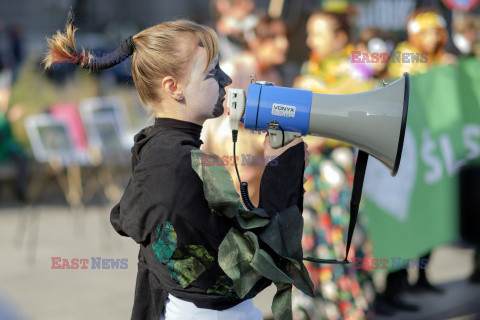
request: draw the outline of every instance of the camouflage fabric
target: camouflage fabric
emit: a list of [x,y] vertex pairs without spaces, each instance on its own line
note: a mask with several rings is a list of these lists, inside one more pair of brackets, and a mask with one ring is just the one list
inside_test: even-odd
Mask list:
[[156,241],[151,245],[159,262],[164,263],[168,263],[174,252],[177,247],[177,235],[173,227],[170,222],[166,222],[161,224],[157,227],[156,231],[155,236]]
[[196,279],[212,265],[215,259],[211,256],[203,246],[199,245],[188,245],[177,248],[177,235],[173,227],[170,222],[164,222],[156,230],[156,241],[151,245],[159,262],[167,265],[168,270],[171,272],[171,278],[184,288]]
[[233,298],[239,299],[238,295],[236,293],[234,288],[233,287],[233,282],[231,279],[226,276],[220,276],[216,281],[212,288],[208,289],[207,292],[208,294],[217,295],[222,295],[229,296]]
[[[199,150],[191,150],[192,167],[203,182],[205,197],[214,211],[218,214],[222,214],[230,218],[236,218],[243,230],[231,229],[225,237],[219,248],[218,255],[218,263],[227,276],[232,280],[232,285],[235,292],[240,298],[246,298],[256,283],[263,278],[273,281],[278,288],[272,304],[272,309],[275,319],[292,319],[292,306],[291,302],[292,284],[294,284],[306,294],[313,296],[313,284],[302,261],[301,240],[303,221],[301,213],[296,205],[276,214],[273,218],[267,219],[268,215],[263,209],[258,208],[251,212],[244,210],[241,204],[239,196],[236,192],[230,175],[224,166],[203,166],[201,161],[203,152]],[[260,247],[259,239],[278,255],[272,255]],[[217,163],[224,163],[218,156],[208,153],[210,157],[217,157]],[[218,290],[218,286],[214,290]]]
[[186,245],[176,250],[167,266],[171,272],[171,277],[184,288],[188,286],[193,281],[199,277],[202,273],[212,266],[215,260],[202,245]]
[[236,218],[242,228],[249,229],[262,227],[269,224],[268,215],[263,209],[259,208],[252,211],[248,211],[244,209],[239,196],[235,189],[231,176],[224,165],[206,166],[202,164],[202,155],[206,154],[211,158],[218,158],[215,163],[223,164],[223,161],[216,155],[212,153],[207,153],[200,150],[191,150],[191,160],[193,168],[203,182],[204,193],[211,209],[217,213],[232,218]]

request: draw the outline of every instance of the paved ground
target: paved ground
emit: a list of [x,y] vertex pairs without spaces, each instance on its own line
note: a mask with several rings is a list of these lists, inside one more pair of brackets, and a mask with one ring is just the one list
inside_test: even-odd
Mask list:
[[[0,206],[0,320],[30,320],[129,319],[132,305],[136,271],[137,247],[131,239],[121,237],[114,232],[109,223],[109,206],[87,207],[84,212],[76,213],[61,205],[40,205],[32,208],[29,215],[22,208],[14,206],[8,207]],[[429,273],[432,281],[446,289],[446,293],[440,296],[436,295],[409,296],[405,298],[423,305],[422,312],[415,314],[397,314],[394,319],[476,319],[480,313],[480,286],[471,286],[464,280],[471,271],[472,250],[453,247],[442,247],[434,252]],[[77,270],[60,270],[52,269],[52,257],[88,259],[99,257],[106,259],[128,259],[128,269]],[[265,317],[271,317],[270,306],[274,289],[270,288],[255,299],[255,303],[264,313]],[[29,217],[25,233],[21,232],[25,215]],[[376,275],[376,282],[381,288],[383,284],[383,275]],[[18,236],[24,234],[23,239]]]

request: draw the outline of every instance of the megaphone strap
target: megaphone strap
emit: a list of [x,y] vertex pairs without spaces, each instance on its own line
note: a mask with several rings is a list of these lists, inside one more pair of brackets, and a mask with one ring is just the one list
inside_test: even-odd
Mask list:
[[320,259],[309,257],[304,257],[303,260],[304,260],[316,263],[335,264],[346,264],[350,263],[348,260],[348,255],[352,240],[355,227],[356,224],[361,197],[366,169],[368,160],[368,153],[359,150],[356,164],[355,168],[355,172],[352,193],[350,205],[350,217],[348,233],[345,259],[343,261],[332,259]]
[[304,257],[303,260],[304,260],[316,263],[329,264],[347,264],[351,262],[344,260],[326,259],[320,259],[309,257]]
[[359,206],[361,199],[361,197],[366,169],[368,160],[368,153],[359,150],[355,170],[351,201],[350,204],[350,218],[347,242],[345,261],[348,261],[348,255],[358,214]]

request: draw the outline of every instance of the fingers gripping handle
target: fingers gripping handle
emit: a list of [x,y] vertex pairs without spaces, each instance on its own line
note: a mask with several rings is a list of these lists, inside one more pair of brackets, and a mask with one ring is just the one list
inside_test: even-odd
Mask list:
[[300,137],[301,137],[301,133],[295,132],[285,131],[270,129],[268,131],[270,139],[270,145],[275,149],[282,147],[287,144],[294,140],[295,138]]
[[[270,145],[275,149],[279,148],[289,143],[298,137],[301,137],[301,133],[295,132],[285,131],[270,129],[269,128],[268,132],[270,139]],[[304,183],[308,180],[304,176],[303,180],[303,184]]]

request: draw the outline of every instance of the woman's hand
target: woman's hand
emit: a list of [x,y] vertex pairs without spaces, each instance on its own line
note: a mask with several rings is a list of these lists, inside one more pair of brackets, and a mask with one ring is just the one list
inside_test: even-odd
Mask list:
[[308,166],[309,162],[309,155],[310,153],[308,149],[308,146],[303,140],[302,138],[296,138],[292,141],[286,145],[280,148],[275,149],[271,146],[269,136],[267,132],[264,143],[264,156],[268,159],[272,159],[278,157],[284,152],[291,147],[292,147],[302,142],[304,142],[305,158],[305,168]]

